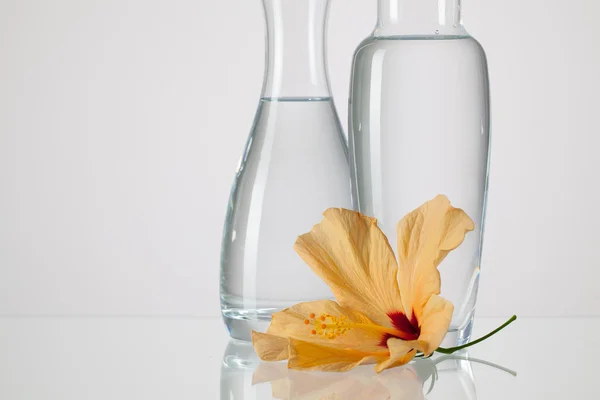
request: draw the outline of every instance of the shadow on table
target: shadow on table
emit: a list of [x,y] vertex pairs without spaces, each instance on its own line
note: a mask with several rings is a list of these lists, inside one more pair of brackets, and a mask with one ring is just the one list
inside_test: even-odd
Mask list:
[[452,399],[477,400],[476,389],[471,364],[480,363],[516,376],[515,372],[487,361],[472,358],[466,350],[456,354],[418,360],[405,366],[391,369],[378,374],[374,372],[372,366],[362,366],[348,372],[336,373],[309,372],[288,370],[285,363],[264,363],[258,359],[250,343],[231,340],[225,350],[221,372],[221,400],[266,400],[270,399],[291,400],[365,400],[403,400],[438,399]]

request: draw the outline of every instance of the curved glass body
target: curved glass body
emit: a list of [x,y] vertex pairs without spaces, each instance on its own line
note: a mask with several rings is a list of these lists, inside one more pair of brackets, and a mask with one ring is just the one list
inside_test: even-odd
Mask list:
[[349,142],[354,185],[360,212],[378,218],[380,226],[392,244],[396,243],[396,223],[407,213],[438,194],[446,194],[454,206],[465,210],[475,223],[475,231],[468,234],[463,244],[446,258],[440,266],[442,281],[442,296],[453,302],[455,310],[446,344],[464,343],[469,340],[477,293],[482,244],[488,172],[489,130],[489,90],[486,58],[482,46],[465,31],[460,22],[459,0],[379,0],[379,22],[373,34],[360,44],[353,58],[349,112]]
[[352,208],[351,188],[347,146],[331,96],[325,65],[324,36],[329,0],[263,0],[267,25],[267,53],[264,85],[255,120],[233,184],[224,230],[221,257],[221,308],[226,325],[233,338],[250,340],[250,330],[266,330],[272,313],[302,301],[332,298],[332,292],[311,270],[292,249],[297,236],[308,231],[321,220],[323,211],[330,207]]

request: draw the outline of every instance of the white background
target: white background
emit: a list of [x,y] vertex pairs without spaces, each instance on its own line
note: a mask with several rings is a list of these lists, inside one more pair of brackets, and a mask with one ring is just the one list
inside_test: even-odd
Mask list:
[[[0,315],[219,315],[218,286],[220,237],[230,184],[256,109],[262,83],[264,55],[264,25],[260,0],[0,0]],[[487,50],[491,78],[493,147],[489,205],[478,315],[495,316],[512,314],[549,316],[598,315],[600,266],[597,253],[600,227],[600,174],[598,114],[600,110],[600,25],[600,3],[592,0],[464,0],[463,5],[465,25]],[[375,22],[376,0],[333,0],[329,28],[329,70],[340,117],[345,122],[350,63],[353,49],[370,32]]]

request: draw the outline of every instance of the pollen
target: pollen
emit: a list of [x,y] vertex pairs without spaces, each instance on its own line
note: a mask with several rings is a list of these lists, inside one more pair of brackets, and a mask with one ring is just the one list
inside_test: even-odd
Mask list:
[[336,316],[325,313],[319,316],[318,318],[314,319],[315,314],[311,314],[311,319],[308,323],[312,322],[312,328],[311,334],[320,336],[327,339],[334,339],[345,334],[352,329],[352,322],[345,316]]
[[305,319],[304,322],[304,324],[308,325],[310,322],[308,319]]
[[315,314],[313,313],[312,313],[308,316],[312,319],[315,318]]

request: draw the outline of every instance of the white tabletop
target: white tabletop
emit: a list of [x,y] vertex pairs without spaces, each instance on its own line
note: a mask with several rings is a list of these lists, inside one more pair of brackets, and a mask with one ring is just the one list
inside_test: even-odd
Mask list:
[[[600,390],[596,382],[600,352],[600,318],[521,318],[504,331],[460,356],[471,360],[450,359],[421,361],[376,375],[369,366],[344,374],[307,373],[287,370],[282,363],[258,363],[250,346],[241,342],[230,342],[221,320],[215,318],[140,317],[0,317],[0,399],[183,399],[258,400],[275,398],[288,399],[364,399],[368,400],[389,399],[460,399],[495,400],[600,398]],[[504,322],[504,318],[477,318],[474,337],[480,336]],[[483,362],[493,363],[507,370],[488,365]]]

